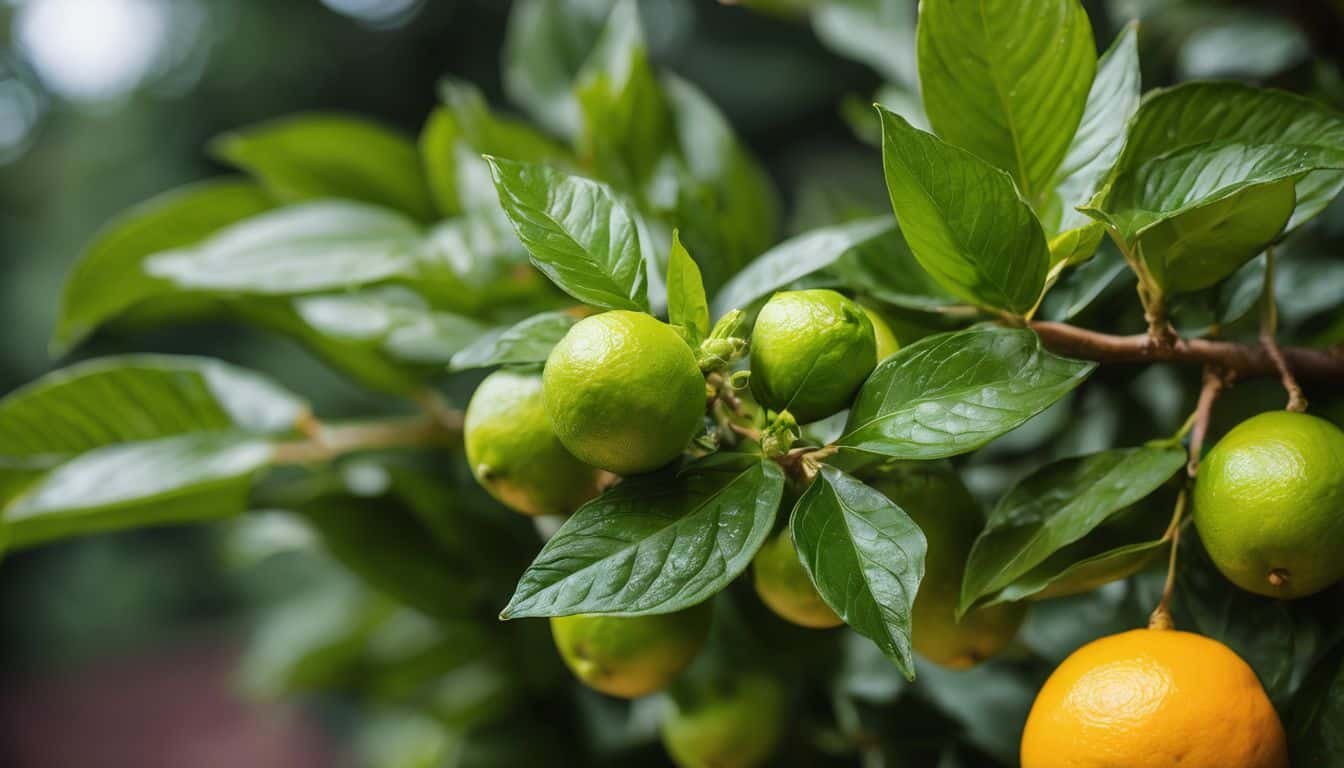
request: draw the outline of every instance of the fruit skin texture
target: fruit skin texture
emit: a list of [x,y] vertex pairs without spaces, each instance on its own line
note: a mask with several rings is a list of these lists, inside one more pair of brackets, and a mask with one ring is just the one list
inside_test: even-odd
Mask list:
[[1329,422],[1306,414],[1283,411],[1260,414],[1239,424],[1217,443],[1200,464],[1194,496],[1194,519],[1201,538],[1215,564],[1228,579],[1244,589],[1271,597],[1294,598],[1313,594],[1344,578],[1344,453],[1344,432]]
[[784,690],[773,678],[756,675],[746,675],[732,681],[730,690],[704,692],[686,707],[676,703],[662,725],[663,741],[675,764],[681,768],[754,768],[765,764],[778,743],[785,717]]
[[608,695],[624,698],[636,698],[660,690],[672,681],[696,657],[708,634],[712,617],[711,604],[707,602],[676,613],[630,617],[590,614],[554,618],[550,620],[553,639],[566,665],[586,685]]
[[543,403],[541,376],[500,370],[485,378],[474,393],[465,414],[463,433],[466,455],[473,474],[481,485],[495,498],[516,511],[529,515],[567,514],[599,493],[600,471],[582,463],[565,449],[553,431]]
[[1283,726],[1251,668],[1226,646],[1203,636],[1179,631],[1142,629],[1106,637],[1081,648],[1064,661],[1042,688],[1029,715],[1020,751],[1022,768],[1234,768],[1288,768],[1287,748]]
[[867,482],[903,509],[924,532],[927,543],[925,571],[912,611],[912,646],[922,656],[942,666],[954,669],[969,668],[997,654],[1015,637],[1026,615],[1027,605],[1008,603],[973,610],[958,621],[956,615],[964,567],[973,544],[984,524],[982,512],[956,473],[945,465],[920,463],[902,464]]
[[812,422],[829,416],[847,407],[855,393],[876,365],[876,342],[872,323],[859,305],[835,291],[816,289],[776,293],[762,308],[757,317],[751,340],[751,388],[758,402],[776,411],[788,410],[800,424]]
[[616,310],[589,317],[574,325],[549,356],[543,373],[545,406],[555,432],[566,448],[583,462],[620,475],[640,474],[660,467],[678,457],[702,425],[706,400],[705,382],[692,350],[671,327],[644,313]]
[[753,581],[757,594],[771,610],[785,620],[804,627],[822,629],[840,626],[844,623],[822,599],[800,561],[790,531],[786,530],[766,541],[753,560]]
[[869,307],[863,306],[861,308],[873,326],[876,346],[876,359],[879,363],[899,350],[900,346],[899,341],[891,327],[881,315]]

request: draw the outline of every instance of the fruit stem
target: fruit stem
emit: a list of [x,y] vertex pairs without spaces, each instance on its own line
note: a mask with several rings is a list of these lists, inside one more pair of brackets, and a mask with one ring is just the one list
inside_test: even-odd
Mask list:
[[279,465],[311,464],[329,461],[351,453],[388,448],[453,444],[460,439],[460,416],[453,425],[439,418],[420,417],[336,425],[325,425],[315,420],[304,429],[307,439],[277,443],[273,449],[273,461]]
[[1182,527],[1181,523],[1185,513],[1188,499],[1188,485],[1182,487],[1176,503],[1173,515],[1166,534],[1171,540],[1168,569],[1162,596],[1158,605],[1151,614],[1148,627],[1153,630],[1169,630],[1174,628],[1174,621],[1170,608],[1174,592],[1179,546]]
[[1307,402],[1299,385],[1277,341],[1278,321],[1277,303],[1275,293],[1275,251],[1271,248],[1266,251],[1266,268],[1263,285],[1260,336],[1261,344],[1272,361],[1279,375],[1283,387],[1288,395],[1287,410],[1300,413],[1306,410]]

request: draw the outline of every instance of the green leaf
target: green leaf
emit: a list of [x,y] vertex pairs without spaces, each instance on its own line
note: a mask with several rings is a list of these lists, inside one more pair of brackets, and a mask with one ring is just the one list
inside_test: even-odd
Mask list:
[[432,113],[421,134],[420,151],[428,180],[440,214],[451,215],[478,208],[497,209],[498,204],[489,169],[480,155],[489,154],[527,162],[563,161],[570,156],[566,150],[525,123],[497,115],[491,110],[478,89],[469,83],[448,79],[440,83],[441,106]]
[[1120,153],[1125,137],[1125,127],[1138,108],[1141,94],[1141,79],[1137,43],[1137,22],[1126,25],[1099,62],[1095,78],[1092,83],[1080,124],[1051,183],[1051,196],[1042,217],[1048,231],[1056,235],[1090,225],[1089,217],[1075,209],[1091,198]]
[[[1283,145],[1322,149],[1344,150],[1344,116],[1317,101],[1291,93],[1230,82],[1192,82],[1148,93],[1128,128],[1124,147],[1111,175],[1130,173],[1157,158],[1201,144]],[[1344,185],[1344,174],[1334,171],[1322,171],[1309,174],[1298,182],[1296,208],[1287,228],[1292,229],[1321,211]]]
[[679,239],[678,233],[674,230],[669,265],[667,282],[669,322],[684,329],[690,344],[694,347],[709,335],[711,318],[699,268]]
[[1042,316],[1049,320],[1063,321],[1070,320],[1089,307],[1099,297],[1122,275],[1130,273],[1123,257],[1113,248],[1102,248],[1094,258],[1081,265],[1078,269],[1068,274],[1049,292],[1043,305]]
[[347,288],[416,275],[425,237],[414,222],[391,210],[353,202],[320,201],[283,208],[247,219],[222,230],[198,245],[156,253],[144,262],[145,273],[180,290],[214,294],[291,295]]
[[730,471],[692,471],[680,476],[653,475],[630,478],[579,509],[548,542],[520,580],[517,591],[500,616],[510,618],[599,613],[642,615],[674,612],[699,603],[721,590],[744,571],[771,530],[783,491],[783,473],[775,463],[744,457],[747,467],[733,466]]
[[1324,768],[1338,768],[1344,765],[1344,643],[1340,645],[1310,671],[1293,703],[1289,732],[1293,751],[1294,764]]
[[883,128],[883,164],[891,203],[906,240],[919,263],[949,291],[973,304],[1022,315],[1034,306],[1044,285],[1050,257],[1044,233],[1029,205],[1020,197],[1010,176],[971,154],[910,126],[904,119],[879,107]]
[[919,264],[898,229],[894,227],[891,236],[872,240],[846,252],[827,269],[827,273],[836,277],[844,285],[857,293],[873,297],[885,303],[905,309],[924,312],[935,312],[960,304],[959,300],[948,292]]
[[608,186],[592,180],[567,174],[545,166],[517,162],[491,157],[489,161],[501,202],[535,265],[563,290],[580,301],[603,308],[647,311],[646,278],[635,221]]
[[886,496],[835,468],[823,465],[820,474],[799,500],[789,523],[802,562],[824,600],[849,626],[873,640],[910,680],[914,678],[914,663],[910,638],[912,606],[924,571],[926,541],[918,526]]
[[531,116],[552,132],[568,137],[578,136],[581,120],[578,103],[573,94],[573,83],[600,33],[612,4],[609,0],[521,0],[514,4],[510,15],[504,49],[503,74],[504,86],[511,99],[530,112]]
[[1032,418],[1080,384],[1093,370],[1096,364],[1058,357],[1045,350],[1033,331],[986,326],[926,337],[881,362],[860,391],[852,407],[839,445],[853,450],[903,459],[924,460],[943,458],[975,450]]
[[241,434],[214,433],[188,435],[94,449],[61,465],[28,488],[3,509],[4,526],[14,547],[26,547],[65,537],[133,527],[220,518],[244,512],[254,473],[270,464],[273,449],[268,441]]
[[756,301],[807,276],[830,266],[847,254],[870,249],[878,253],[884,253],[897,249],[902,237],[893,219],[883,216],[815,230],[792,238],[763,253],[722,287],[712,302],[712,314],[720,316],[733,309],[746,308]]
[[390,360],[415,366],[440,367],[448,364],[455,354],[477,339],[487,329],[474,320],[445,312],[434,311],[421,296],[401,286],[378,286],[360,292],[300,297],[293,301],[294,312],[315,333],[342,344],[364,345],[379,352]]
[[577,317],[569,311],[557,311],[538,314],[512,325],[494,330],[452,356],[449,370],[458,371],[502,365],[541,364],[545,362],[551,350],[577,321]]
[[636,3],[631,0],[619,0],[614,7],[598,40],[577,79],[575,90],[582,114],[582,128],[576,145],[586,166],[596,169],[598,175],[624,188],[634,188],[651,178],[655,169],[674,144],[672,113],[650,62]]
[[434,220],[436,212],[414,143],[391,129],[361,118],[326,114],[299,114],[223,135],[211,143],[212,152],[221,159],[252,174],[277,198],[290,202],[324,198],[340,198],[393,208],[424,222]]
[[1038,592],[1050,583],[1032,571],[1063,548],[1083,538],[1112,517],[1154,492],[1184,466],[1186,458],[1183,448],[1148,446],[1115,450],[1054,462],[1019,482],[994,508],[986,527],[974,545],[966,567],[959,610],[964,613],[990,595],[1017,585],[1013,598],[1035,593],[1017,584],[1022,577],[1032,575],[1032,587]]
[[1099,222],[1094,221],[1079,227],[1068,230],[1051,239],[1049,243],[1051,273],[1078,265],[1088,260],[1095,254],[1105,235],[1105,227]]
[[1078,0],[922,0],[918,28],[918,63],[925,109],[937,135],[1012,174],[1025,198],[1037,203],[1042,202],[1080,124],[1097,66],[1096,50],[1088,17]]
[[0,468],[25,470],[30,480],[3,508],[4,532],[15,546],[26,546],[62,536],[146,524],[210,518],[242,511],[253,474],[270,460],[271,447],[261,436],[290,432],[306,410],[305,404],[262,377],[213,360],[133,355],[84,363],[50,374],[0,400]]
[[145,301],[172,290],[170,285],[145,273],[142,267],[147,257],[158,252],[193,245],[218,230],[267,210],[272,204],[261,188],[253,183],[231,179],[201,182],[172,190],[133,207],[105,226],[87,247],[67,279],[53,342],[54,352],[62,353],[77,345],[93,330]]

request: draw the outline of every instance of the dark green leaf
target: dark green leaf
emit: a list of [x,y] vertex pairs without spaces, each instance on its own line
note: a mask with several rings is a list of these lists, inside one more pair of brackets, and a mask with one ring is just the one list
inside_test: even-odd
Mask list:
[[1316,768],[1339,768],[1344,765],[1344,643],[1311,670],[1294,702],[1289,731],[1293,752],[1294,765]]
[[690,344],[694,347],[709,335],[711,319],[699,268],[680,241],[678,233],[674,231],[669,263],[667,283],[669,322],[684,329]]
[[746,469],[690,472],[674,478],[659,474],[628,479],[579,509],[549,541],[520,580],[517,591],[501,615],[505,618],[601,613],[632,615],[668,613],[696,605],[719,591],[744,571],[771,530],[783,490],[783,475],[778,465],[769,461],[752,461]]
[[57,353],[70,349],[99,326],[115,318],[144,301],[172,290],[171,284],[148,275],[142,267],[147,257],[159,252],[193,245],[218,230],[264,211],[272,205],[266,194],[254,183],[232,180],[217,180],[198,183],[170,191],[134,207],[105,226],[86,249],[67,279],[53,344]]
[[551,350],[564,336],[577,320],[573,313],[565,311],[554,311],[532,316],[514,325],[498,329],[483,336],[454,355],[451,360],[450,369],[455,371],[515,364],[541,364],[545,362]]
[[569,175],[549,167],[488,158],[501,202],[535,265],[559,287],[582,302],[609,309],[648,310],[645,269],[635,222],[608,186],[589,179]]
[[925,108],[938,136],[1011,173],[1025,198],[1039,204],[1050,193],[1052,181],[1080,124],[1098,63],[1089,20],[1078,0],[1028,0],[1017,2],[922,0],[918,28],[919,73]]
[[300,201],[321,198],[340,198],[369,203],[401,211],[423,222],[435,219],[435,209],[415,145],[409,139],[377,123],[351,116],[307,114],[292,116],[221,136],[212,143],[212,151],[220,158],[252,174],[278,198],[285,201]]
[[816,230],[792,238],[767,251],[735,276],[717,293],[712,304],[713,315],[720,316],[733,309],[744,309],[756,301],[806,276],[828,267],[847,254],[871,250],[878,254],[895,252],[904,245],[899,230],[892,218],[884,216]]
[[1091,85],[1082,119],[1051,185],[1052,193],[1042,217],[1048,232],[1062,233],[1090,224],[1089,218],[1074,208],[1090,199],[1121,151],[1126,125],[1137,109],[1140,101],[1141,81],[1137,43],[1137,22],[1126,25],[1099,62],[1096,75]]
[[912,606],[923,574],[926,541],[918,526],[886,496],[835,468],[823,465],[817,478],[799,500],[789,523],[801,560],[826,603],[853,628],[871,639],[912,680],[915,674],[910,636]]
[[1068,393],[1090,375],[1096,364],[1060,358],[1045,350],[1033,331],[978,326],[964,331],[930,336],[903,348],[880,364],[860,390],[838,444],[846,448],[903,459],[925,460],[947,457],[974,450],[1022,424]]
[[869,240],[845,252],[827,270],[828,274],[836,276],[843,285],[858,293],[870,296],[890,305],[915,311],[934,312],[959,304],[959,300],[947,291],[919,264],[898,229],[894,227],[890,235]]
[[1124,259],[1115,248],[1102,248],[1095,257],[1064,277],[1047,295],[1043,307],[1043,316],[1052,320],[1063,321],[1072,319],[1088,307],[1100,296],[1122,275],[1130,273]]
[[[1185,451],[1178,446],[1164,447],[1152,446],[1108,451],[1051,463],[1020,482],[997,504],[970,554],[963,582],[960,610],[965,612],[987,597],[1016,585],[1013,598],[1024,597],[1046,587],[1052,580],[1032,571],[1065,546],[1078,541],[1113,516],[1151,494],[1185,465]],[[1075,563],[1055,563],[1053,577]],[[1031,590],[1017,582],[1025,576],[1030,576]]]
[[253,217],[224,229],[196,246],[158,252],[144,262],[145,273],[184,291],[228,294],[291,295],[352,287],[417,275],[424,237],[415,223],[394,211],[353,202],[321,201],[288,207]]
[[1044,233],[1029,205],[1020,197],[1010,176],[966,151],[910,126],[904,119],[878,107],[883,126],[883,164],[892,205],[907,243],[921,265],[952,293],[975,304],[1019,315],[1035,305],[1044,285],[1050,259]]

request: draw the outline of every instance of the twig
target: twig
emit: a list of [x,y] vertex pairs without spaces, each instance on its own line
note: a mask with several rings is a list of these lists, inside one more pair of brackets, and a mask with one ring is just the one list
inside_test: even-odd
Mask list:
[[400,447],[442,445],[450,444],[460,438],[460,429],[449,427],[437,419],[421,417],[364,423],[326,426],[318,437],[276,444],[273,449],[273,458],[276,464],[287,465],[324,462],[352,453],[364,451]]
[[1155,630],[1169,630],[1175,627],[1170,607],[1174,593],[1176,571],[1180,538],[1182,526],[1181,521],[1185,512],[1188,496],[1188,486],[1183,486],[1178,496],[1173,515],[1167,534],[1171,540],[1168,569],[1162,596],[1158,605],[1150,615],[1148,628]]
[[1223,391],[1230,384],[1230,376],[1210,366],[1205,366],[1203,373],[1203,381],[1193,418],[1190,444],[1188,449],[1187,476],[1193,480],[1197,473],[1202,454],[1202,447],[1207,434],[1214,404]]
[[1262,309],[1260,331],[1261,344],[1272,361],[1278,373],[1283,386],[1288,395],[1287,410],[1300,413],[1306,411],[1307,403],[1301,388],[1291,370],[1277,341],[1278,321],[1277,303],[1275,293],[1275,255],[1273,249],[1269,249],[1266,254],[1266,268],[1262,298]]
[[[1203,339],[1175,339],[1169,347],[1153,344],[1147,334],[1121,336],[1101,333],[1058,322],[1038,321],[1030,324],[1047,348],[1056,353],[1077,358],[1110,363],[1135,363],[1172,362],[1213,365],[1240,378],[1247,378],[1279,374],[1279,369],[1270,353],[1263,344],[1251,344]],[[1300,378],[1344,381],[1344,345],[1320,349],[1293,347],[1282,348],[1282,355],[1286,365]]]

